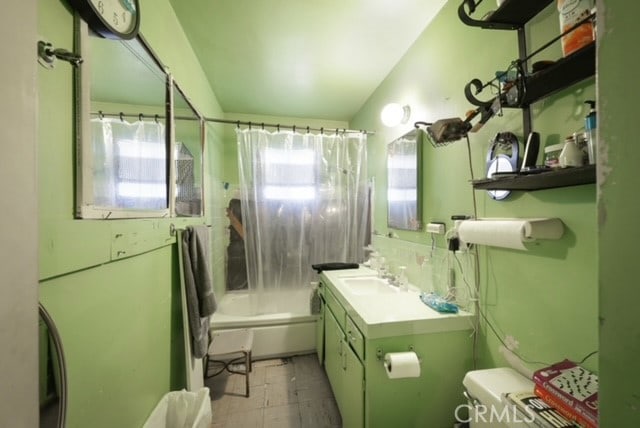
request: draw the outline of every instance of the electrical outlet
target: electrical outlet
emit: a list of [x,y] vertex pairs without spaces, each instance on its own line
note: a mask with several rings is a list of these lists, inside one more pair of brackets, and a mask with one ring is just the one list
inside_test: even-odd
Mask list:
[[442,223],[430,222],[432,223],[428,223],[426,229],[427,233],[438,234],[444,234],[445,232],[445,225],[446,224]]

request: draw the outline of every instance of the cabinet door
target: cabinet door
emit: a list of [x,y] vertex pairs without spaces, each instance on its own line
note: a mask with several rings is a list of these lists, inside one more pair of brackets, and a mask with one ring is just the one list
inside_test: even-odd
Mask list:
[[341,413],[343,425],[344,428],[362,428],[364,425],[364,367],[354,352],[349,346],[344,346],[344,362],[345,368],[343,381],[343,396],[344,404]]
[[344,378],[343,359],[342,355],[344,344],[344,335],[339,325],[330,310],[326,308],[325,311],[325,370],[330,383],[339,409],[342,414],[344,404],[343,393],[343,384]]
[[324,299],[320,296],[320,309],[319,316],[317,320],[316,329],[316,349],[319,363],[323,366],[325,357],[324,355],[325,333],[325,304]]

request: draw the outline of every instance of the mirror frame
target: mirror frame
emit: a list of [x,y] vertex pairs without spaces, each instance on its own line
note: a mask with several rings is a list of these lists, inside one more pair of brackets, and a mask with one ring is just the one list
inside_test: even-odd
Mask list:
[[[175,205],[176,203],[177,190],[176,179],[170,181],[169,191],[171,196],[169,202],[170,210],[172,216],[181,217],[193,217],[204,216],[205,212],[205,197],[204,164],[206,140],[205,118],[194,105],[190,99],[180,87],[171,74],[169,74],[170,86],[170,100],[169,104],[170,108],[170,128],[168,132],[171,143],[170,158],[171,165],[170,170],[171,177],[176,177],[176,163],[174,146],[176,142],[175,132],[176,126],[175,122],[177,119],[182,120],[197,120],[199,128],[200,136],[199,140],[200,146],[200,160],[201,180],[200,184],[201,194],[201,203],[199,215],[187,216],[182,216],[177,214]],[[174,90],[180,94],[186,103],[193,112],[197,119],[175,116],[175,109]]]
[[[423,211],[422,202],[422,174],[423,132],[419,129],[412,129],[386,145],[387,194],[387,227],[400,230],[417,231],[422,230],[423,224],[422,215]],[[389,201],[390,179],[390,170],[389,166],[390,152],[390,148],[394,145],[400,144],[404,140],[409,138],[415,139],[416,145],[416,178],[416,197],[415,201],[416,207],[416,217],[417,221],[415,225],[402,223],[402,219],[393,219],[391,213],[391,202]]]
[[160,60],[140,32],[135,39],[143,46],[155,63],[164,74],[166,79],[165,90],[165,145],[168,152],[166,169],[167,179],[167,208],[156,210],[140,210],[103,207],[94,207],[93,202],[94,198],[92,181],[84,178],[92,175],[93,153],[87,153],[85,139],[91,135],[90,123],[91,117],[91,96],[89,88],[91,87],[91,54],[90,45],[91,37],[87,23],[80,18],[79,13],[74,14],[74,33],[76,50],[85,61],[74,70],[75,143],[76,147],[75,195],[74,206],[75,217],[81,219],[138,218],[159,218],[172,216],[172,206],[173,194],[171,190],[172,146],[172,111],[171,107],[172,79],[165,66]]

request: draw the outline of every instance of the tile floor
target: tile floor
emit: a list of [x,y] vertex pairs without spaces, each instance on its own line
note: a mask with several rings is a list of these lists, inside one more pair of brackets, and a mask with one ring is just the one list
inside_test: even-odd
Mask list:
[[224,373],[206,380],[204,384],[210,388],[213,419],[212,428],[320,428],[341,427],[341,419],[327,378],[323,369],[319,364],[315,354],[297,356],[259,361],[254,361],[253,370],[250,376],[250,397],[245,397],[245,378],[241,375]]

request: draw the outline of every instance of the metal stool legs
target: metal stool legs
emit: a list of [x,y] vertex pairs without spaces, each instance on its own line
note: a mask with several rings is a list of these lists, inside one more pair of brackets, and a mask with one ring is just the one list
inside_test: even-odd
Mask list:
[[[205,366],[205,378],[209,378],[217,375],[226,370],[231,373],[240,374],[245,376],[246,390],[246,397],[249,397],[250,391],[250,383],[249,374],[252,370],[252,355],[253,331],[249,329],[240,330],[222,331],[211,334],[209,349],[206,357]],[[224,365],[221,369],[209,376],[209,362],[215,362]],[[244,360],[244,371],[233,370],[230,366],[240,360]],[[226,362],[215,358],[235,354],[242,354],[242,356]]]

